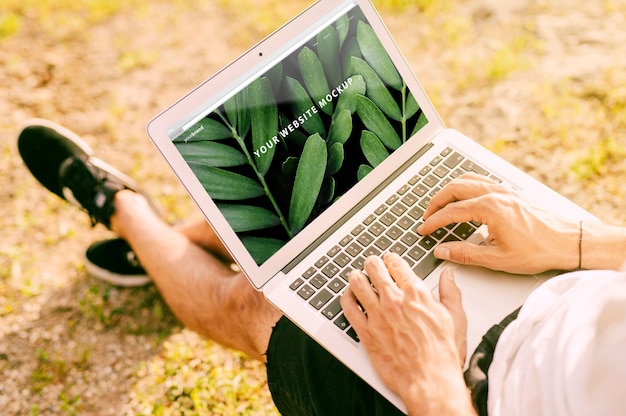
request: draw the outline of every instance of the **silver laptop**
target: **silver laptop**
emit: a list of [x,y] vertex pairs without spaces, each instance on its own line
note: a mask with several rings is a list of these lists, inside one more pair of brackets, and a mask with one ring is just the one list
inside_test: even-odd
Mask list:
[[365,257],[391,251],[400,254],[435,293],[441,267],[454,267],[469,319],[468,346],[471,353],[487,329],[521,304],[529,292],[547,276],[514,276],[477,268],[446,264],[434,258],[431,250],[442,241],[466,240],[479,244],[487,237],[486,226],[477,223],[455,224],[423,237],[414,232],[430,199],[442,186],[466,172],[475,172],[509,184],[548,209],[586,219],[589,214],[466,137],[445,126],[368,0],[320,0],[150,121],[147,132],[255,288],[262,291],[273,305],[403,411],[405,405],[380,382],[351,326],[342,313],[338,298],[346,287],[349,270],[362,267]]

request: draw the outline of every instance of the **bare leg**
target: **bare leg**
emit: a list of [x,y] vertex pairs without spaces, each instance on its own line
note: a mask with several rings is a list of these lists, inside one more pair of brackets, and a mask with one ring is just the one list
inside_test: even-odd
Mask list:
[[[193,238],[197,241],[204,240],[201,246],[190,240],[187,236],[163,222],[151,209],[144,197],[131,191],[119,191],[115,197],[115,212],[111,219],[111,228],[121,237],[127,240],[173,312],[186,327],[225,346],[240,350],[252,357],[264,361],[272,329],[281,316],[280,312],[267,302],[262,294],[254,289],[242,274],[234,271],[225,263],[209,253],[207,249],[224,255],[224,249],[214,233],[207,234],[206,240],[202,238]],[[189,227],[185,233],[191,235],[210,226]]]

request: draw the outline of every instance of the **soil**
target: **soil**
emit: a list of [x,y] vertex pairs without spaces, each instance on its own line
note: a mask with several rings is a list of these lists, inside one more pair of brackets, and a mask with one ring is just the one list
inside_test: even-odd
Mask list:
[[[84,137],[101,158],[130,174],[162,205],[165,218],[172,222],[201,216],[144,132],[149,119],[253,44],[274,27],[310,2],[299,0],[283,6],[269,0],[260,2],[201,1],[194,4],[160,1],[125,8],[91,24],[72,14],[51,21],[26,13],[20,31],[0,43],[0,124],[2,171],[0,194],[0,408],[6,415],[47,414],[178,414],[170,396],[164,401],[161,386],[176,382],[166,374],[160,379],[146,368],[171,358],[172,345],[191,348],[189,361],[210,354],[215,360],[209,365],[228,367],[249,375],[253,390],[250,408],[237,413],[264,414],[272,412],[262,366],[204,341],[180,327],[154,288],[117,289],[86,275],[82,254],[90,243],[113,236],[101,226],[91,229],[87,217],[46,191],[34,180],[20,160],[15,143],[21,124],[35,116],[61,123]],[[572,0],[471,0],[440,2],[450,5],[432,15],[412,6],[399,11],[381,6],[382,16],[446,123],[470,136],[611,224],[626,225],[626,211],[619,208],[626,193],[626,138],[626,0],[587,2]],[[215,407],[189,414],[233,414]]]

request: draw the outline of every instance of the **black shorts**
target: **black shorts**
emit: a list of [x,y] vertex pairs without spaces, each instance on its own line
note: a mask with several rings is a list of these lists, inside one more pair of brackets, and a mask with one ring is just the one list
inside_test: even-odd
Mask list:
[[[283,416],[368,415],[394,416],[404,414],[336,359],[295,325],[283,316],[275,326],[270,339],[267,354],[267,371],[269,388],[276,406]],[[486,407],[488,386],[487,373],[499,337],[505,327],[517,317],[518,309],[508,316],[499,324],[494,326],[487,333],[471,358],[469,368],[466,372],[466,381],[471,389],[475,408],[482,415],[486,414]]]
[[267,354],[267,371],[269,388],[276,407],[283,416],[362,415],[379,415],[383,416],[404,415],[400,411],[377,392],[286,318],[282,317],[275,326],[270,339]]

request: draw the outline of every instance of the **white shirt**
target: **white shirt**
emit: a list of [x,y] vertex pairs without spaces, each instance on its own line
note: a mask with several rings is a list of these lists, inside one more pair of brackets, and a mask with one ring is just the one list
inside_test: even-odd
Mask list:
[[626,271],[582,271],[565,274],[549,280],[531,294],[520,311],[518,318],[507,327],[499,339],[489,371],[488,411],[490,415],[514,416],[607,415],[626,415]]

